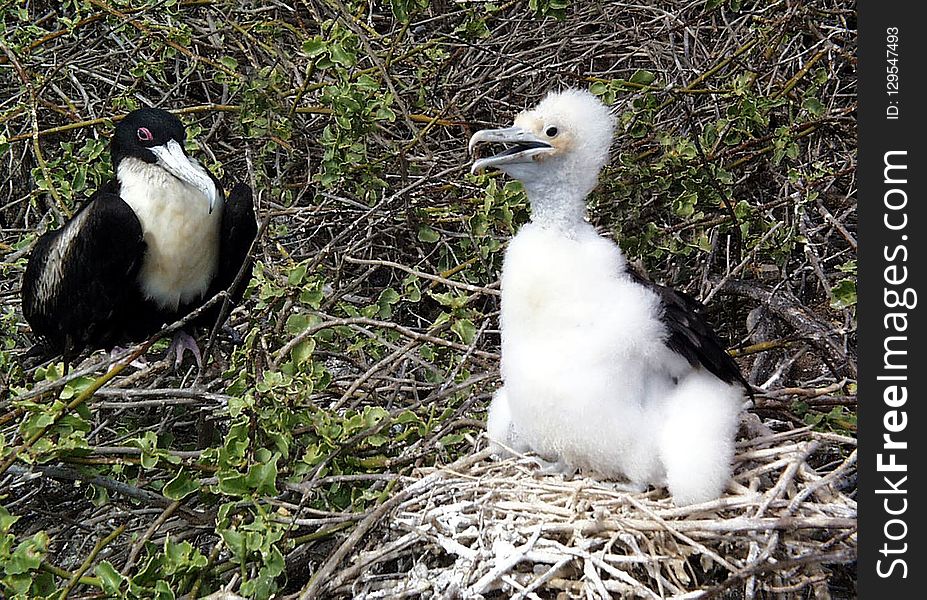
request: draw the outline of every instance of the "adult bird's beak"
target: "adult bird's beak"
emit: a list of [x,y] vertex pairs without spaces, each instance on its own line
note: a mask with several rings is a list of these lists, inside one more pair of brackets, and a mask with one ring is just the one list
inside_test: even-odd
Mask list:
[[532,132],[517,126],[507,128],[478,131],[470,138],[468,150],[472,154],[476,145],[482,142],[510,144],[510,147],[493,156],[479,159],[474,162],[471,168],[471,173],[475,174],[488,168],[507,164],[528,163],[534,161],[536,157],[551,153],[554,149],[551,145],[540,139]]
[[218,192],[215,184],[205,169],[195,160],[187,156],[182,147],[176,140],[170,139],[166,144],[149,148],[157,158],[158,164],[174,176],[201,191],[208,200],[208,209],[211,214],[218,199]]

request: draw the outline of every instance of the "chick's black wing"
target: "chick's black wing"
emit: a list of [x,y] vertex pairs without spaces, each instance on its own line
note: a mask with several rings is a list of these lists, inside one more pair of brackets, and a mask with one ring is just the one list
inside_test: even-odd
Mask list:
[[752,388],[743,376],[739,367],[725,349],[724,345],[703,316],[704,306],[696,299],[685,293],[651,282],[629,267],[628,272],[633,280],[656,293],[660,299],[663,309],[662,320],[669,332],[666,344],[670,349],[682,356],[694,367],[704,368],[727,383],[740,383],[752,397]]

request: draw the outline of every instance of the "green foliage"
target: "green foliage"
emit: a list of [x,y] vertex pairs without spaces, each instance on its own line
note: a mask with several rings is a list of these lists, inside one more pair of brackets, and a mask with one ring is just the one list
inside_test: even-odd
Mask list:
[[110,176],[111,170],[109,159],[108,144],[106,140],[90,138],[82,142],[61,142],[59,151],[46,161],[45,168],[37,166],[32,169],[31,175],[36,184],[37,192],[50,194],[50,190],[54,190],[62,196],[69,210],[74,211],[81,201],[104,182]]
[[560,19],[564,18],[566,9],[570,6],[569,0],[528,0],[529,9],[538,17],[549,16]]
[[0,575],[0,589],[6,598],[21,599],[44,597],[48,583],[46,576],[37,572],[48,551],[49,539],[47,532],[41,531],[28,538],[16,543],[16,536],[9,532],[20,517],[11,515],[4,507],[0,506]]
[[838,270],[848,275],[840,279],[830,290],[832,296],[831,307],[838,310],[855,306],[857,302],[856,275],[857,267],[856,260],[850,260],[838,266]]
[[[62,454],[79,454],[87,448],[86,434],[91,430],[91,413],[84,403],[71,412],[67,412],[66,407],[69,401],[78,396],[92,383],[93,379],[86,377],[78,377],[65,384],[56,399],[50,402],[43,402],[32,400],[14,400],[13,406],[25,414],[19,424],[19,433],[23,439],[29,439],[48,429],[46,433],[26,452],[19,455],[22,460],[41,462],[46,462]],[[63,374],[64,363],[53,363],[48,366],[35,369],[34,376],[36,383],[53,382],[61,378]]]
[[811,408],[806,402],[795,402],[790,409],[807,424],[813,426],[817,431],[834,432],[854,437],[857,429],[857,415],[845,406],[835,406],[830,411],[822,412]]
[[411,16],[428,7],[429,0],[390,0],[389,4],[392,10],[392,14],[398,22],[404,23],[408,23]]
[[200,574],[208,562],[207,558],[188,541],[175,542],[167,537],[162,545],[147,543],[136,575],[129,577],[120,574],[109,561],[103,560],[96,565],[93,571],[98,580],[98,586],[107,596],[134,600],[146,598],[173,599],[179,596],[175,591],[185,588],[187,583]]
[[[621,152],[604,179],[606,186],[594,197],[592,212],[606,215],[605,220],[617,225],[616,237],[629,255],[643,259],[648,268],[657,271],[672,258],[688,258],[711,252],[710,230],[744,244],[739,253],[758,250],[758,258],[782,265],[789,261],[797,240],[794,228],[781,228],[780,218],[738,199],[737,168],[751,157],[750,153],[733,161],[724,157],[737,156],[745,149],[759,148],[760,155],[768,153],[772,166],[796,164],[801,146],[800,130],[793,126],[773,126],[775,122],[792,122],[796,116],[809,113],[808,94],[800,101],[757,87],[753,71],[733,69],[716,76],[712,87],[722,90],[726,108],[721,116],[700,124],[700,129],[679,131],[667,130],[660,122],[661,114],[681,99],[667,92],[654,73],[639,68],[626,78],[595,82],[590,89],[609,104],[631,95],[617,119],[620,134],[638,142],[632,146],[638,150]],[[671,199],[657,213],[651,204],[654,197]],[[780,227],[758,249],[752,248],[773,226]],[[682,230],[665,225],[682,220],[694,224]],[[733,216],[719,225],[715,221],[721,214]],[[804,202],[812,202],[817,194],[810,191]],[[620,205],[621,219],[612,213]],[[812,85],[812,95],[819,89],[819,82]],[[809,177],[806,172],[796,177]]]

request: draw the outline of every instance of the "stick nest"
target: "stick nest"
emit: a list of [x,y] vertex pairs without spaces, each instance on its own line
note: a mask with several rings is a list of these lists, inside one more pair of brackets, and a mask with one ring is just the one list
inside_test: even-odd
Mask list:
[[[832,579],[834,566],[853,562],[856,557],[856,502],[843,492],[854,479],[857,464],[854,439],[800,429],[749,439],[738,443],[734,477],[725,494],[716,501],[676,508],[664,490],[630,493],[618,483],[602,482],[583,477],[540,476],[530,457],[495,462],[485,450],[445,467],[422,469],[390,509],[367,518],[372,531],[363,546],[356,547],[344,570],[330,580],[329,588],[341,596],[367,599],[418,596],[469,598],[501,597],[532,598],[638,597],[643,598],[704,598],[738,586],[748,598],[759,591],[789,593],[811,588],[817,597],[829,597],[823,582]],[[842,447],[854,447],[846,459],[836,459]]]

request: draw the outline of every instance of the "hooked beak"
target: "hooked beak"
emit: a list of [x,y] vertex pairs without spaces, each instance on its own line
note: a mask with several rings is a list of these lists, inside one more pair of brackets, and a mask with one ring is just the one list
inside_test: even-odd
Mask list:
[[474,162],[471,168],[471,173],[476,174],[488,168],[510,164],[529,163],[542,156],[552,153],[554,149],[550,144],[538,138],[534,133],[517,126],[507,128],[477,131],[470,139],[468,149],[471,154],[479,142],[510,144],[510,147],[493,156],[479,159]]
[[202,192],[208,201],[208,210],[211,215],[218,199],[218,191],[215,184],[205,169],[194,159],[187,156],[182,147],[176,140],[170,139],[166,144],[149,148],[157,158],[157,163],[174,176]]

